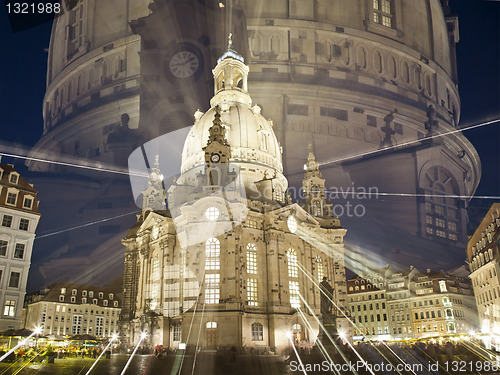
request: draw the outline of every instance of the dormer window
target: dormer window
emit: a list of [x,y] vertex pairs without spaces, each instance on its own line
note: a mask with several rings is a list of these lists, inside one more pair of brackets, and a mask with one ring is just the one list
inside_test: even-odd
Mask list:
[[66,292],[66,288],[61,288],[61,294],[65,294]]
[[99,299],[103,299],[103,292],[99,292]]
[[13,192],[9,191],[7,195],[6,203],[10,205],[15,205],[17,201],[17,192]]
[[24,200],[23,204],[23,208],[27,209],[31,209],[33,204],[33,199],[30,197],[25,197]]
[[97,299],[93,299],[92,303],[97,305]]
[[114,301],[113,304],[114,307],[118,307],[118,301]]
[[72,296],[71,299],[71,303],[75,303],[76,301],[76,297]]
[[93,298],[94,294],[94,292],[93,291],[89,291],[89,297],[92,298]]
[[76,296],[77,294],[77,289],[72,289],[72,296]]
[[103,303],[104,306],[108,306],[108,300],[104,300]]
[[13,184],[17,184],[18,182],[19,175],[18,174],[13,172],[14,173],[11,173],[10,177],[9,182]]
[[87,302],[87,298],[83,297],[82,300],[82,304],[86,304]]
[[60,295],[59,297],[59,301],[63,302],[65,297],[64,295]]
[[85,290],[82,291],[82,296],[85,297],[87,296],[87,291]]
[[112,300],[113,300],[114,296],[114,294],[112,293],[109,294],[109,299]]

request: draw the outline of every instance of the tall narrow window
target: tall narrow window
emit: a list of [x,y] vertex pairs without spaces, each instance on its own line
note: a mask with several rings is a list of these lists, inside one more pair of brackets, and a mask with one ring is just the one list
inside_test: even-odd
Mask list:
[[392,0],[372,0],[373,12],[373,22],[380,24],[387,27],[392,28],[394,24],[394,13],[393,9],[394,9]]
[[206,257],[205,268],[206,272],[205,279],[205,303],[210,304],[214,304],[219,303],[220,293],[220,274],[216,271],[220,270],[220,241],[216,238],[209,238],[206,242],[205,249]]
[[248,305],[251,306],[257,306],[258,302],[257,298],[258,296],[257,291],[258,291],[257,287],[258,283],[256,278],[249,278],[247,281],[247,295]]
[[287,253],[288,267],[288,274],[289,278],[297,278],[298,276],[298,272],[297,257],[296,253],[294,249],[289,249]]
[[69,13],[69,23],[67,29],[67,58],[70,59],[78,52],[83,43],[83,5],[80,1]]
[[289,249],[287,253],[288,265],[289,287],[290,303],[292,307],[296,308],[300,308],[299,285],[298,280],[292,280],[298,278],[298,267],[297,256],[294,249]]
[[205,274],[205,303],[210,304],[214,304],[219,303],[220,293],[220,274]]
[[318,280],[318,282],[322,282],[323,281],[324,273],[323,263],[321,257],[317,256],[319,257],[316,257]]
[[290,305],[295,308],[300,308],[299,286],[299,285],[298,281],[289,281],[290,302]]
[[257,274],[257,250],[255,244],[251,243],[247,245],[247,273],[252,274]]
[[420,184],[423,189],[425,196],[425,230],[428,236],[434,236],[445,239],[446,238],[455,241],[460,237],[460,226],[461,216],[460,201],[458,197],[460,193],[456,180],[450,172],[442,167],[431,167],[424,176]]
[[151,284],[151,296],[150,309],[154,311],[158,308],[160,296],[160,273],[159,260],[156,256],[153,261],[152,267]]
[[205,251],[206,249],[206,265],[205,270],[220,270],[220,241],[216,238],[211,238],[206,241]]

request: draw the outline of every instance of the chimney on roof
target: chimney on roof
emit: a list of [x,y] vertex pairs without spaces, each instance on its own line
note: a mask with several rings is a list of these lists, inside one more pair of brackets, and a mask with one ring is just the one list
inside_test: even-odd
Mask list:
[[413,270],[414,268],[414,266],[412,265],[410,265],[410,270]]
[[429,268],[427,268],[427,273],[430,273],[431,271],[431,269]]

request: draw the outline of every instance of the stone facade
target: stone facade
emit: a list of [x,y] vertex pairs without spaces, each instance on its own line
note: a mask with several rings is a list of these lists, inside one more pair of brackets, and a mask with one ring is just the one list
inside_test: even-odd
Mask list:
[[499,253],[500,225],[500,203],[494,203],[489,210],[474,233],[469,239],[467,250],[467,255],[471,272],[470,277],[474,288],[474,292],[481,323],[481,331],[499,333],[500,329],[500,279],[499,274],[500,270]]
[[37,191],[16,171],[12,165],[1,163],[0,168],[0,291],[0,304],[1,308],[0,323],[0,332],[12,328],[17,329],[21,327],[22,309],[26,288],[36,230],[40,216],[38,208]]
[[[314,343],[318,333],[321,302],[319,284],[325,276],[334,288],[334,313],[338,329],[349,335],[350,330],[347,318],[343,238],[346,232],[332,213],[322,192],[325,183],[311,149],[306,167],[304,185],[312,197],[302,207],[286,197],[287,179],[282,175],[281,150],[269,121],[260,116],[260,108],[254,107],[246,89],[247,67],[234,51],[228,49],[214,70],[215,90],[211,109],[198,117],[187,137],[182,155],[182,173],[169,188],[169,211],[143,210],[136,225],[124,240],[126,273],[138,272],[137,284],[126,283],[124,293],[126,300],[122,317],[122,331],[131,343],[137,343],[141,332],[148,332],[149,342],[175,348],[182,342],[194,347],[215,348],[224,347],[251,348],[281,352],[290,345],[289,332],[297,344]],[[152,170],[144,198],[146,209],[149,196],[157,196],[154,190],[162,190],[160,170],[162,160],[161,153]],[[242,87],[237,86],[240,79],[244,82]],[[223,71],[225,79],[219,79]]]
[[356,325],[355,334],[355,339],[360,339],[364,336],[370,338],[387,339],[420,338],[424,337],[462,333],[467,333],[478,328],[477,310],[474,301],[471,284],[462,272],[436,272],[429,270],[423,274],[413,267],[399,271],[395,270],[388,266],[370,274],[365,277],[357,276],[348,281],[349,304],[353,321]]
[[26,300],[26,315],[23,327],[32,330],[40,326],[42,335],[48,335],[58,338],[87,334],[99,338],[108,338],[119,333],[118,323],[121,309],[120,291],[116,291],[105,287],[98,287],[86,285],[67,283],[57,283],[48,288],[28,294]]

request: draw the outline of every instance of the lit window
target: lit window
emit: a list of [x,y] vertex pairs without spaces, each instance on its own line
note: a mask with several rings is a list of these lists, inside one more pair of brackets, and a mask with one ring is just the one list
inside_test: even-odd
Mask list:
[[23,259],[25,250],[25,246],[24,244],[16,243],[15,247],[14,258],[19,259]]
[[219,290],[220,282],[220,274],[205,274],[205,303],[210,304],[214,304],[219,303],[220,293],[220,288]]
[[66,288],[61,288],[61,294],[65,294],[66,292]]
[[258,305],[257,296],[257,279],[251,278],[249,278],[247,282],[247,293],[248,305],[251,306],[256,306]]
[[217,323],[212,321],[211,322],[207,322],[206,324],[206,328],[213,329],[217,328]]
[[290,305],[294,308],[300,308],[299,286],[299,285],[298,281],[289,281]]
[[210,221],[216,221],[218,218],[220,213],[218,208],[216,207],[209,207],[205,212],[205,217]]
[[7,241],[1,240],[0,241],[0,256],[6,256],[7,249],[8,243]]
[[29,225],[29,220],[27,219],[21,218],[20,221],[19,226],[19,230],[28,231]]
[[252,274],[257,274],[257,250],[255,244],[251,243],[247,245],[247,273]]
[[23,204],[23,208],[31,209],[32,208],[33,200],[32,198],[25,197],[24,200]]
[[7,199],[6,198],[6,203],[11,205],[15,205],[17,200],[17,193],[8,192]]
[[263,341],[263,325],[260,323],[254,323],[251,325],[252,341]]
[[372,4],[373,6],[373,22],[380,24],[387,27],[392,28],[393,26],[393,7],[392,0],[373,0]]
[[15,316],[15,301],[13,300],[6,300],[4,310],[4,316],[16,317]]
[[291,278],[296,278],[298,277],[298,273],[297,256],[294,249],[289,249],[287,253],[288,263],[288,276]]
[[[318,256],[319,257],[316,257],[317,268],[318,274],[318,282],[322,282],[323,280],[324,275],[324,271],[322,259]],[[352,288],[353,287],[349,288],[352,289]]]
[[440,280],[439,283],[440,291],[443,292],[447,292],[446,281],[442,280]]
[[5,227],[11,227],[13,218],[11,215],[4,215],[2,221],[2,226]]
[[159,235],[159,228],[160,227],[154,226],[152,230],[152,236],[153,240],[157,239]]
[[206,249],[206,259],[205,270],[220,270],[220,241],[216,238],[211,238],[206,241],[205,251]]

